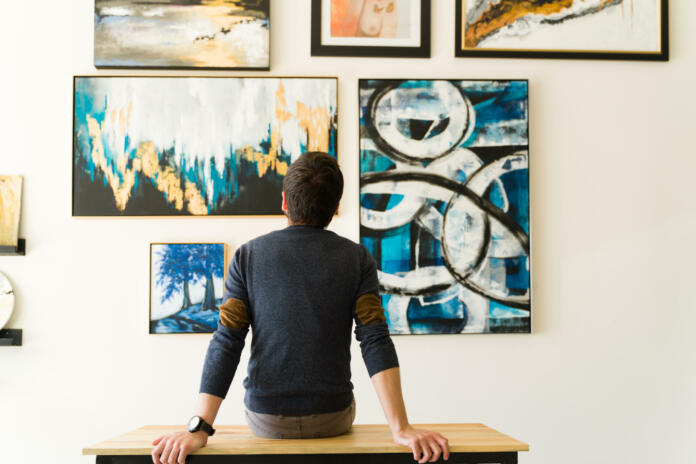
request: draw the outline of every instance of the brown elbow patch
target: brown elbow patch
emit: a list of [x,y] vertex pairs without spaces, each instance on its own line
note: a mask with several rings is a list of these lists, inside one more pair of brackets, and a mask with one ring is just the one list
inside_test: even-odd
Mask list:
[[386,320],[380,297],[374,294],[365,294],[358,298],[355,311],[360,322],[364,325],[377,324],[386,322]]
[[240,300],[234,298],[230,298],[219,307],[220,313],[220,321],[225,327],[235,329],[243,329],[247,327],[249,323],[249,319],[246,304]]

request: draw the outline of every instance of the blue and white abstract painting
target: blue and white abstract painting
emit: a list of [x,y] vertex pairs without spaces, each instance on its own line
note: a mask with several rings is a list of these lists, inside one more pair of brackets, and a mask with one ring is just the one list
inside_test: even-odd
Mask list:
[[225,268],[225,244],[151,244],[150,321],[150,334],[181,333],[210,333],[216,329],[219,316],[219,306],[222,302],[223,283]]
[[281,215],[282,182],[289,165],[306,151],[323,151],[337,157],[337,80],[333,78],[211,78],[189,77],[78,77],[74,81],[73,184],[73,216],[266,215]]
[[360,80],[360,240],[377,262],[382,299],[391,333],[412,334],[531,332],[530,240],[528,152],[528,81],[436,80]]

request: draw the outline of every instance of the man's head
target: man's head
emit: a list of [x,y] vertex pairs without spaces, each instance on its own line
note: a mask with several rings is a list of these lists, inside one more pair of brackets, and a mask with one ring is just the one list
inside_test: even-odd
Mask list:
[[325,228],[329,224],[338,207],[343,190],[343,176],[335,159],[326,153],[322,152],[307,152],[290,165],[283,182],[283,209],[292,224]]

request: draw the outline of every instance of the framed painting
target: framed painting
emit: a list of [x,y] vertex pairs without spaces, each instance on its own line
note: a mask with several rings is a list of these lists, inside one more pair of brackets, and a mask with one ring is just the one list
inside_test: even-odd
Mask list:
[[94,63],[97,68],[228,69],[247,69],[268,70],[270,66],[270,0],[94,0]]
[[8,278],[0,271],[0,329],[3,329],[9,320],[13,312],[15,302],[14,291]]
[[382,300],[391,334],[498,333],[527,333],[531,331],[531,285],[529,192],[528,83],[524,80],[361,80],[359,84],[360,129],[360,240],[376,260]]
[[418,58],[430,58],[430,0],[312,0],[311,56],[405,57]]
[[152,243],[150,247],[150,313],[149,334],[197,333],[211,333],[216,329],[219,318],[219,308],[223,294],[223,283],[226,267],[226,245],[222,243]]
[[12,175],[0,175],[0,253],[11,250],[16,250],[19,244],[19,227],[21,207],[22,187],[23,180],[22,176]]
[[456,0],[455,23],[455,57],[565,58],[667,61],[669,56],[668,14],[668,0],[533,0],[521,2],[516,0]]
[[146,216],[281,215],[282,182],[289,165],[306,151],[324,151],[337,158],[337,78],[126,77],[76,76],[74,82],[73,170],[73,216]]

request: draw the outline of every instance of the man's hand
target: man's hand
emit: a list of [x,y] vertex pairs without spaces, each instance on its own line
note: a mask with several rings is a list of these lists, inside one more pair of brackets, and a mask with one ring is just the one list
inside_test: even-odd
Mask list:
[[162,436],[157,439],[152,443],[155,447],[152,452],[153,464],[184,464],[187,455],[194,452],[207,444],[208,436],[206,432],[200,431],[193,433],[186,431],[181,431]]
[[393,433],[394,442],[397,444],[407,446],[411,448],[413,452],[414,459],[421,464],[428,462],[436,462],[441,456],[448,461],[450,452],[447,438],[436,432],[421,430],[409,426],[404,429]]

